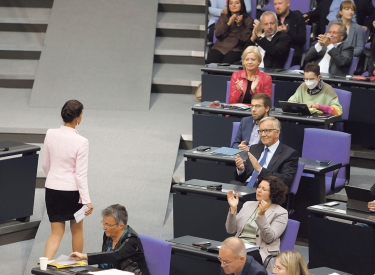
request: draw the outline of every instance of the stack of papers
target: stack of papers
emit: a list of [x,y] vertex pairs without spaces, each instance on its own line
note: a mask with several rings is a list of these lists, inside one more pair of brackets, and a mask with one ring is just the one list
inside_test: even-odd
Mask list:
[[134,273],[126,271],[124,271],[116,269],[110,269],[108,270],[98,271],[92,272],[92,271],[87,273],[90,274],[106,275],[134,275]]
[[48,263],[48,265],[53,266],[57,268],[64,268],[80,266],[86,266],[88,262],[84,261],[79,261],[71,260],[69,256],[61,254],[63,255],[60,256],[56,259]]

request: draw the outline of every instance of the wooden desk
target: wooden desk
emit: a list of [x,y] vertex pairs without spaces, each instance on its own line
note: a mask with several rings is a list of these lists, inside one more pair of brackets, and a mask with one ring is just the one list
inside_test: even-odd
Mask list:
[[[241,121],[243,117],[251,116],[251,111],[236,110],[219,107],[211,107],[208,105],[212,102],[203,102],[195,104],[192,108],[193,112],[193,148],[202,145],[209,145],[217,147],[230,147],[230,143],[232,131],[232,123]],[[341,116],[330,116],[322,117],[316,114],[309,116],[303,116],[283,114],[279,108],[274,111],[271,111],[270,115],[276,117],[281,123],[281,129],[282,140],[284,144],[294,149],[301,154],[302,150],[304,131],[305,128],[323,128],[328,129],[333,122],[341,121]]]
[[[309,219],[308,217],[309,229],[309,268],[324,266],[340,270],[357,275],[375,274],[375,213],[368,213],[346,209],[346,203],[340,203],[338,206],[330,207],[319,205],[308,207]],[[363,227],[351,224],[354,222],[366,223],[369,227]],[[344,220],[344,222],[339,220],[331,220],[327,218],[336,218]]]
[[[301,179],[298,191],[294,199],[295,210],[290,218],[300,221],[301,223],[298,235],[300,239],[308,239],[307,216],[306,208],[309,206],[324,203],[326,202],[326,195],[325,174],[341,167],[341,163],[332,162],[328,165],[318,165],[316,160],[301,158],[298,161],[305,163],[304,172],[306,174],[311,174],[311,177],[303,176]],[[216,181],[224,183],[228,183],[232,180],[234,180],[235,166],[235,156],[228,156],[211,154],[210,152],[218,148],[212,146],[211,151],[205,152],[198,152],[195,148],[185,152],[184,157],[186,157],[185,166],[185,180],[198,179],[210,181]],[[241,155],[244,160],[246,157],[246,152],[242,152]],[[187,231],[186,234],[191,234]]]
[[176,184],[172,186],[173,198],[173,219],[174,237],[179,237],[189,235],[204,238],[213,239],[221,241],[231,236],[226,231],[225,224],[229,208],[227,200],[227,192],[231,189],[240,194],[239,200],[238,211],[242,208],[243,202],[251,200],[255,200],[255,188],[251,188],[243,186],[238,186],[222,183],[223,191],[210,190],[205,187],[216,182],[197,180],[195,179],[187,181],[183,184]]

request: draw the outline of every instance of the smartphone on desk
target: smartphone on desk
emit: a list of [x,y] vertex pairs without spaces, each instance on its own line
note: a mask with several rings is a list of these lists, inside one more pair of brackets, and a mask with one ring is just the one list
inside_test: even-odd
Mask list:
[[212,244],[208,241],[198,241],[200,242],[196,242],[192,243],[192,245],[198,247],[209,246]]

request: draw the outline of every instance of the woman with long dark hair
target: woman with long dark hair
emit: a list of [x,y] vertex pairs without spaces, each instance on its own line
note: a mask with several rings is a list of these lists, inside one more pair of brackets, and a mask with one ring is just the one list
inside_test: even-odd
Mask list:
[[212,63],[229,63],[231,64],[240,60],[242,52],[246,43],[250,38],[253,28],[253,19],[247,14],[244,0],[228,0],[227,9],[227,14],[221,14],[219,19],[215,26],[216,36],[217,40],[210,50],[206,62],[207,64]]

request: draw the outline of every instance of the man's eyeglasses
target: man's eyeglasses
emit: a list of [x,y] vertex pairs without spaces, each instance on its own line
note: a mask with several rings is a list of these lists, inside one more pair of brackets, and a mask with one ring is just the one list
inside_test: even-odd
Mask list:
[[252,105],[251,107],[255,109],[260,109],[258,108],[264,107],[264,105],[260,105],[258,104],[256,105]]
[[101,221],[102,226],[106,228],[109,228],[114,226],[117,225],[117,224],[118,223],[114,224],[103,223],[103,221]]
[[267,135],[271,133],[271,131],[275,130],[279,130],[277,129],[266,129],[262,130],[257,130],[258,134],[266,134]]
[[237,259],[234,260],[230,262],[227,262],[223,261],[219,256],[217,257],[219,261],[227,267],[227,266],[237,260]]

